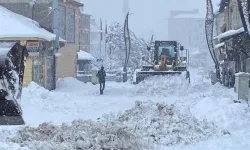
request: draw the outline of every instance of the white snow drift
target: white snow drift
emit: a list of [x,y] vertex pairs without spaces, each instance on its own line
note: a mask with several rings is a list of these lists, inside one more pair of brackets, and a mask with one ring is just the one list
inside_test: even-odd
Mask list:
[[[190,85],[186,84],[181,87],[177,84],[181,83],[178,78],[160,79],[149,80],[138,85],[132,85],[128,83],[123,83],[107,82],[104,95],[99,96],[99,86],[95,85],[82,83],[72,78],[65,78],[58,81],[58,89],[54,91],[48,91],[34,83],[23,89],[22,107],[26,124],[30,126],[23,129],[15,127],[0,127],[0,149],[12,150],[49,149],[73,149],[77,147],[82,149],[106,147],[114,147],[121,143],[127,144],[125,145],[120,145],[128,148],[131,144],[128,138],[133,139],[132,144],[134,146],[138,145],[142,149],[148,149],[153,150],[153,147],[158,150],[162,147],[166,150],[209,150],[213,149],[220,150],[233,150],[237,149],[246,150],[250,148],[249,140],[250,132],[248,126],[250,122],[250,109],[246,103],[233,103],[237,98],[232,89],[228,89],[218,84],[212,86],[209,82],[199,76],[198,77],[193,69],[191,75],[192,79]],[[98,121],[83,121],[89,119],[94,120],[101,117]],[[129,147],[135,149],[138,147]],[[48,131],[51,135],[47,135]],[[103,145],[101,141],[105,141]]]
[[70,125],[64,124],[60,126],[56,126],[51,124],[45,123],[41,124],[38,128],[26,127],[19,131],[19,135],[11,139],[12,142],[16,142],[23,146],[28,146],[32,150],[46,150],[50,149],[57,150],[109,150],[113,149],[126,150],[150,150],[152,147],[147,143],[141,139],[141,137],[134,133],[132,129],[129,128],[125,125],[120,122],[99,123],[92,121],[87,121],[76,120]]
[[103,120],[99,122],[77,120],[73,121],[71,125],[67,125],[65,124],[58,126],[46,123],[39,125],[39,127],[26,127],[19,131],[18,135],[10,140],[23,146],[27,146],[32,150],[49,149],[60,150],[77,149],[82,150],[86,149],[93,150],[114,149],[135,150],[150,150],[157,149],[155,145],[168,146],[179,144],[189,144],[198,142],[207,139],[212,136],[218,135],[219,131],[215,125],[206,121],[199,121],[190,115],[180,113],[174,106],[170,106],[163,104],[156,104],[152,102],[136,102],[135,107],[126,111],[122,114],[118,115],[105,115]]
[[[132,109],[127,110],[122,114],[116,116],[114,120],[117,121],[122,122],[127,125],[140,135],[143,135],[144,139],[156,144],[159,145],[169,146],[178,144],[182,144],[186,145],[187,144],[196,143],[202,140],[208,139],[210,137],[219,133],[219,128],[212,123],[210,123],[205,120],[199,121],[189,114],[183,114],[173,105],[169,106],[163,103],[155,103],[151,101],[143,102],[137,101],[135,105]],[[110,115],[105,115],[106,121],[112,120]]]

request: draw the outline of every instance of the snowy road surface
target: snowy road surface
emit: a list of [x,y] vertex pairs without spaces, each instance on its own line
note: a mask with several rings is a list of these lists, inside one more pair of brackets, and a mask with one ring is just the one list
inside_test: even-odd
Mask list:
[[[246,103],[234,103],[236,96],[232,89],[228,89],[220,85],[211,85],[194,71],[191,72],[192,81],[191,85],[183,84],[181,80],[175,77],[169,78],[156,78],[138,85],[133,85],[129,83],[124,83],[108,82],[104,94],[100,96],[98,92],[98,85],[86,84],[80,82],[72,78],[65,78],[58,81],[57,90],[50,92],[33,83],[23,90],[22,102],[23,116],[26,122],[25,126],[18,127],[12,126],[0,126],[0,150],[19,150],[38,149],[38,147],[44,150],[56,148],[58,140],[53,137],[66,137],[58,134],[63,132],[76,135],[70,129],[80,132],[75,129],[83,124],[81,132],[85,137],[90,137],[95,133],[93,129],[83,132],[82,130],[89,126],[99,130],[109,135],[113,131],[121,131],[120,127],[113,124],[109,124],[112,130],[107,131],[106,126],[102,124],[108,120],[119,122],[131,128],[138,129],[138,135],[130,137],[138,146],[143,145],[143,141],[136,143],[136,139],[140,136],[151,137],[155,138],[151,142],[166,150],[226,150],[250,150],[250,109]],[[81,147],[89,150],[92,145],[92,149],[98,149],[98,147],[93,147],[93,141],[89,140],[80,140],[86,142],[74,142],[70,143],[69,137],[60,149],[76,149],[76,147]],[[39,132],[26,126],[36,127],[45,122],[51,122],[56,125],[60,125],[63,123],[70,123],[76,119],[91,120],[97,121],[101,124],[86,122],[81,123],[76,122],[74,127],[53,127],[49,125],[40,126]],[[46,137],[42,137],[41,128],[50,131]],[[135,134],[125,128],[122,128],[127,135]],[[146,102],[139,104],[135,105],[136,101]],[[46,139],[52,140],[48,143],[43,141]],[[41,138],[33,137],[41,134]],[[154,149],[149,147],[145,148],[141,147],[143,149]],[[125,142],[120,139],[117,143]],[[160,104],[156,104],[163,102],[168,105]],[[101,136],[96,132],[97,138]],[[143,138],[144,142],[149,139]],[[51,144],[54,140],[56,144]],[[153,119],[155,123],[152,123]]]

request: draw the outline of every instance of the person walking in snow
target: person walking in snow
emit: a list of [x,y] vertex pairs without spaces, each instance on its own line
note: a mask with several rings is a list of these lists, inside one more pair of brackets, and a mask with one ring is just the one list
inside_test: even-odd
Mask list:
[[106,73],[103,66],[102,66],[100,70],[98,72],[96,76],[99,78],[100,89],[100,93],[102,96],[103,92],[103,91],[105,87],[105,81]]

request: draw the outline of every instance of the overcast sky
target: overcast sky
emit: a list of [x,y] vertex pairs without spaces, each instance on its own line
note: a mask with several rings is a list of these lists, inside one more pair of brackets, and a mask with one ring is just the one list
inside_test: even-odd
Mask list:
[[[135,32],[138,37],[142,37],[148,40],[152,34],[155,34],[157,39],[165,39],[166,41],[167,35],[167,19],[169,16],[169,11],[174,10],[186,10],[199,9],[200,15],[205,17],[205,11],[206,9],[205,4],[206,0],[129,0],[130,13],[134,13],[134,15],[131,15],[129,19],[129,25],[131,30]],[[91,14],[95,18],[98,25],[101,17],[103,21],[107,20],[108,23],[115,22],[124,23],[124,17],[122,7],[123,9],[123,0],[82,0],[85,6],[85,12]],[[221,0],[213,0],[214,4]]]

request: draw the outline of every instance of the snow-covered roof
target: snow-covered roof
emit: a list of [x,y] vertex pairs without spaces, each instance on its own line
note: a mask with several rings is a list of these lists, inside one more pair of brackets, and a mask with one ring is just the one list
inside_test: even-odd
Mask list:
[[94,60],[95,58],[89,53],[85,51],[81,50],[79,51],[81,52],[77,52],[78,56],[78,60]]
[[0,7],[0,39],[3,38],[34,38],[41,39],[45,40],[50,41],[54,40],[56,36],[52,33],[40,27],[40,25],[35,21],[21,15],[15,13],[1,6]]
[[219,34],[219,35],[214,37],[213,39],[218,39],[219,40],[223,38],[229,37],[234,35],[237,34],[244,32],[244,28],[242,27],[236,30],[229,30],[223,33]]

